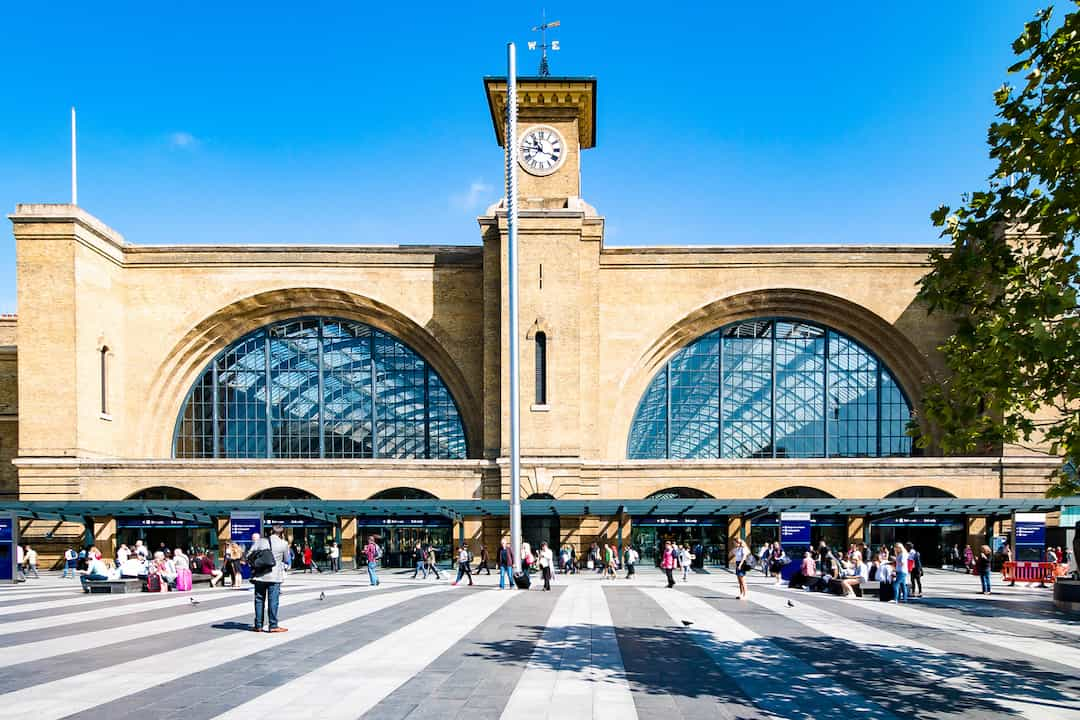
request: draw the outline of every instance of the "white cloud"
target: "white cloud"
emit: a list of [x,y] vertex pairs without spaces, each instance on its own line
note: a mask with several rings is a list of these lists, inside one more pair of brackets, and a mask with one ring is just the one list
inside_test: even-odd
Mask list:
[[451,195],[450,201],[453,206],[467,212],[478,210],[496,200],[491,196],[494,191],[493,186],[482,181],[476,180],[469,184],[468,189],[464,192]]
[[168,138],[170,146],[175,148],[190,149],[197,147],[200,143],[199,139],[189,132],[183,131],[171,132]]

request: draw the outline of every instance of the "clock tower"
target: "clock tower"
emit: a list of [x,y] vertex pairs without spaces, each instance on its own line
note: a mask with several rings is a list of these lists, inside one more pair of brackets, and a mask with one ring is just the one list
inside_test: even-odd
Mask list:
[[[596,79],[588,77],[544,77],[518,77],[518,131],[519,183],[519,193],[522,209],[535,208],[558,209],[575,206],[581,194],[580,179],[580,156],[582,150],[594,147],[596,140],[595,106],[596,100]],[[501,147],[506,147],[505,128],[507,83],[504,77],[487,77],[484,83],[497,141]]]

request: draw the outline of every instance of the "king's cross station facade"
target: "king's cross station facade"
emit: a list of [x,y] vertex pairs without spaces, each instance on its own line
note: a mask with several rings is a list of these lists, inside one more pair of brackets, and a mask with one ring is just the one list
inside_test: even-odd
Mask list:
[[[1006,446],[982,457],[951,457],[913,443],[907,425],[919,425],[921,386],[944,371],[936,348],[951,331],[947,319],[929,315],[916,296],[918,279],[928,271],[928,246],[861,245],[609,247],[603,218],[581,195],[581,153],[597,145],[596,79],[577,77],[519,78],[521,478],[510,478],[507,213],[500,201],[478,218],[479,245],[155,245],[129,240],[78,206],[25,204],[11,214],[17,251],[18,315],[0,321],[0,493],[22,517],[22,536],[47,558],[91,540],[106,553],[131,540],[217,547],[229,537],[230,511],[261,509],[313,546],[338,539],[347,562],[370,533],[384,538],[392,561],[419,540],[445,547],[461,538],[492,551],[506,534],[510,482],[520,482],[526,540],[575,546],[580,556],[592,541],[633,542],[648,555],[665,536],[699,545],[705,562],[724,562],[733,537],[775,540],[780,510],[813,509],[815,537],[836,544],[917,536],[930,558],[944,545],[977,543],[1006,530],[1010,507],[1041,508],[1050,473],[1062,461],[1037,449]],[[484,79],[497,143],[505,147],[506,78]],[[663,241],[679,241],[675,216]]]

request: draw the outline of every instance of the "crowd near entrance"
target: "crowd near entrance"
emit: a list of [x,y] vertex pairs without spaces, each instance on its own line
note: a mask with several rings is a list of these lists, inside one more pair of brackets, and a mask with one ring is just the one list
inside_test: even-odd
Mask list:
[[383,551],[381,567],[413,567],[412,555],[416,544],[420,543],[424,549],[433,548],[438,562],[449,561],[452,551],[452,524],[449,518],[438,516],[382,518],[357,517],[356,556],[358,566],[367,565],[363,549],[369,537],[374,536]]
[[727,564],[727,540],[726,536],[727,518],[677,518],[644,516],[633,519],[631,542],[640,555],[643,563],[659,565],[664,543],[670,541],[682,547],[689,547],[694,557],[690,565],[695,568]]
[[140,539],[144,546],[152,550],[180,548],[186,552],[191,549],[216,549],[218,545],[218,537],[214,525],[207,523],[199,523],[171,518],[141,517],[116,517],[117,529],[116,540],[117,546],[125,544],[132,548]]

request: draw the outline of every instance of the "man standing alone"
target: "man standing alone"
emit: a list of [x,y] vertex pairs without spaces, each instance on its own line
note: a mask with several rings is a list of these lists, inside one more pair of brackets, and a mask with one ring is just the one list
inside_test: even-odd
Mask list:
[[369,577],[370,585],[375,586],[379,585],[379,580],[376,573],[377,566],[382,556],[382,552],[379,546],[376,544],[374,536],[369,536],[367,544],[364,549],[364,553],[367,560],[367,568]]
[[497,561],[499,572],[499,585],[501,590],[508,586],[512,589],[514,587],[513,572],[514,561],[513,556],[506,539],[502,539],[498,555]]
[[[265,607],[269,633],[287,632],[287,629],[278,625],[278,610],[280,595],[280,588],[285,578],[286,555],[289,551],[288,543],[282,537],[284,530],[282,525],[274,525],[270,537],[260,538],[253,543],[248,555],[248,563],[252,569],[252,580],[254,587],[255,621],[251,629],[257,632],[262,630]],[[272,558],[273,565],[269,564]]]

